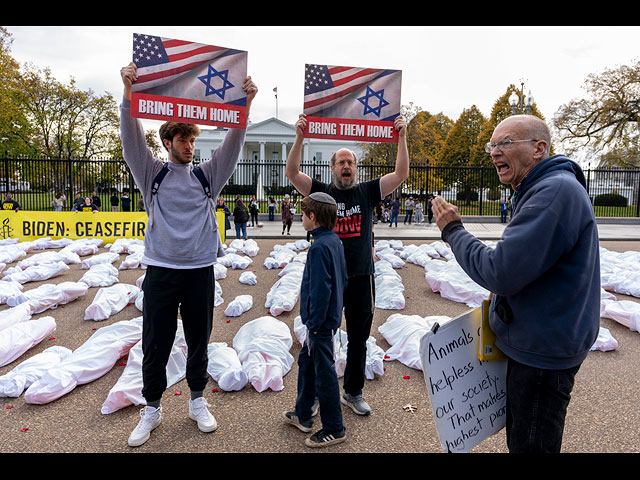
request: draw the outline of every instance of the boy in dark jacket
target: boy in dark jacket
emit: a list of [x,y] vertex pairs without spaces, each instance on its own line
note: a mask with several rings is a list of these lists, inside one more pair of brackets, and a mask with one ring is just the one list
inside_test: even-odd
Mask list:
[[294,411],[283,413],[286,421],[304,432],[311,432],[313,423],[312,416],[316,395],[319,401],[322,429],[306,439],[305,444],[311,447],[322,447],[342,442],[346,439],[342,418],[339,386],[334,364],[333,335],[342,323],[343,297],[347,282],[346,265],[342,243],[334,231],[337,221],[337,204],[331,196],[322,192],[311,193],[301,202],[303,227],[313,235],[314,241],[308,252],[300,291],[300,314],[302,322],[307,328],[307,337],[298,357],[298,394]]

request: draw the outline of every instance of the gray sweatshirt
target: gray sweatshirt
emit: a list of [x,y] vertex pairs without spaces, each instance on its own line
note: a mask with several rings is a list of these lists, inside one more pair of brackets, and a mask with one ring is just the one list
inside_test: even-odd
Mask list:
[[210,161],[202,162],[200,166],[210,185],[212,198],[208,199],[199,181],[193,172],[193,164],[176,164],[169,162],[169,171],[155,195],[151,194],[152,182],[164,164],[153,156],[146,145],[144,132],[140,121],[130,115],[130,101],[124,98],[121,107],[120,132],[123,148],[123,156],[143,197],[147,212],[148,220],[145,236],[145,252],[142,263],[170,268],[198,268],[214,264],[218,256],[223,255],[215,214],[215,200],[235,169],[245,137],[245,130],[230,129],[221,145],[214,152]]

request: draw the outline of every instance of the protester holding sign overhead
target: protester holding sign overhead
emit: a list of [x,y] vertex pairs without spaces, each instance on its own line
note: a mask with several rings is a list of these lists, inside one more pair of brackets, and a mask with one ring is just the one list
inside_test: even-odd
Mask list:
[[444,241],[449,243],[458,263],[475,282],[493,293],[490,309],[490,326],[496,336],[496,345],[508,358],[506,435],[510,452],[560,452],[566,413],[576,373],[598,336],[600,312],[600,275],[598,230],[582,170],[576,163],[561,155],[549,156],[550,134],[546,123],[533,115],[518,115],[507,118],[498,125],[485,149],[490,153],[501,182],[512,186],[515,192],[512,202],[512,218],[495,248],[487,246],[465,230],[456,207],[437,197],[432,200],[434,213]]
[[325,184],[311,178],[300,171],[300,159],[304,132],[307,126],[306,116],[301,114],[296,124],[296,138],[287,159],[286,176],[300,193],[305,196],[315,192],[326,192],[336,200],[338,221],[335,230],[343,243],[349,278],[344,298],[346,325],[348,340],[347,361],[344,374],[344,391],[342,402],[351,407],[357,414],[366,415],[370,414],[370,407],[364,400],[362,391],[365,378],[366,342],[369,337],[373,318],[375,301],[372,248],[373,242],[372,231],[374,207],[387,195],[396,189],[409,177],[409,157],[406,140],[406,121],[398,115],[393,126],[399,134],[398,151],[394,171],[382,177],[362,183],[358,182],[357,159],[355,153],[347,149],[341,149],[334,153],[330,161],[333,183]]
[[[213,266],[222,250],[215,217],[213,213],[215,199],[235,169],[245,137],[245,130],[230,128],[222,143],[213,154],[210,161],[202,162],[199,166],[210,187],[209,193],[194,172],[192,164],[195,139],[200,129],[194,124],[167,122],[160,129],[161,140],[169,155],[168,172],[158,187],[156,179],[164,164],[153,156],[146,145],[144,131],[139,121],[131,116],[131,89],[137,78],[137,67],[133,62],[120,70],[124,86],[124,97],[121,107],[121,134],[124,158],[130,168],[147,208],[148,226],[145,238],[145,253],[143,261],[148,266],[142,288],[144,293],[143,316],[143,396],[146,402],[138,425],[129,437],[129,445],[138,446],[147,441],[151,432],[160,423],[162,416],[160,401],[166,386],[166,366],[175,336],[179,309],[188,346],[188,354],[186,380],[191,391],[188,416],[195,421],[201,431],[210,432],[217,428],[216,420],[207,409],[209,405],[202,395],[207,382],[207,347],[211,333],[214,301]],[[246,107],[247,113],[258,88],[247,76],[242,87],[246,95]]]

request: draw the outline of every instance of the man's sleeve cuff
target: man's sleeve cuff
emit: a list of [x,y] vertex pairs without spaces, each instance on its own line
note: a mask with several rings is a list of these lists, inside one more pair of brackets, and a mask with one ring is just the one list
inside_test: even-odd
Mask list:
[[450,222],[445,226],[443,230],[442,229],[441,237],[443,241],[448,243],[447,238],[451,233],[460,228],[464,229],[464,227],[461,220],[455,220],[451,222]]

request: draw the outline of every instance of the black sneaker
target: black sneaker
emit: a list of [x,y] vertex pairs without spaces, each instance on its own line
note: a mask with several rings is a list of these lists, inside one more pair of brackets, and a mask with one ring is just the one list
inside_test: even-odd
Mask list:
[[335,444],[344,442],[346,439],[346,432],[344,428],[340,431],[331,433],[323,430],[320,430],[305,440],[305,444],[310,447],[315,448],[319,448],[329,446]]
[[302,421],[297,417],[293,411],[288,412],[284,412],[283,416],[288,423],[294,426],[303,432],[307,433],[312,431],[313,426],[313,422],[311,419],[306,421]]

